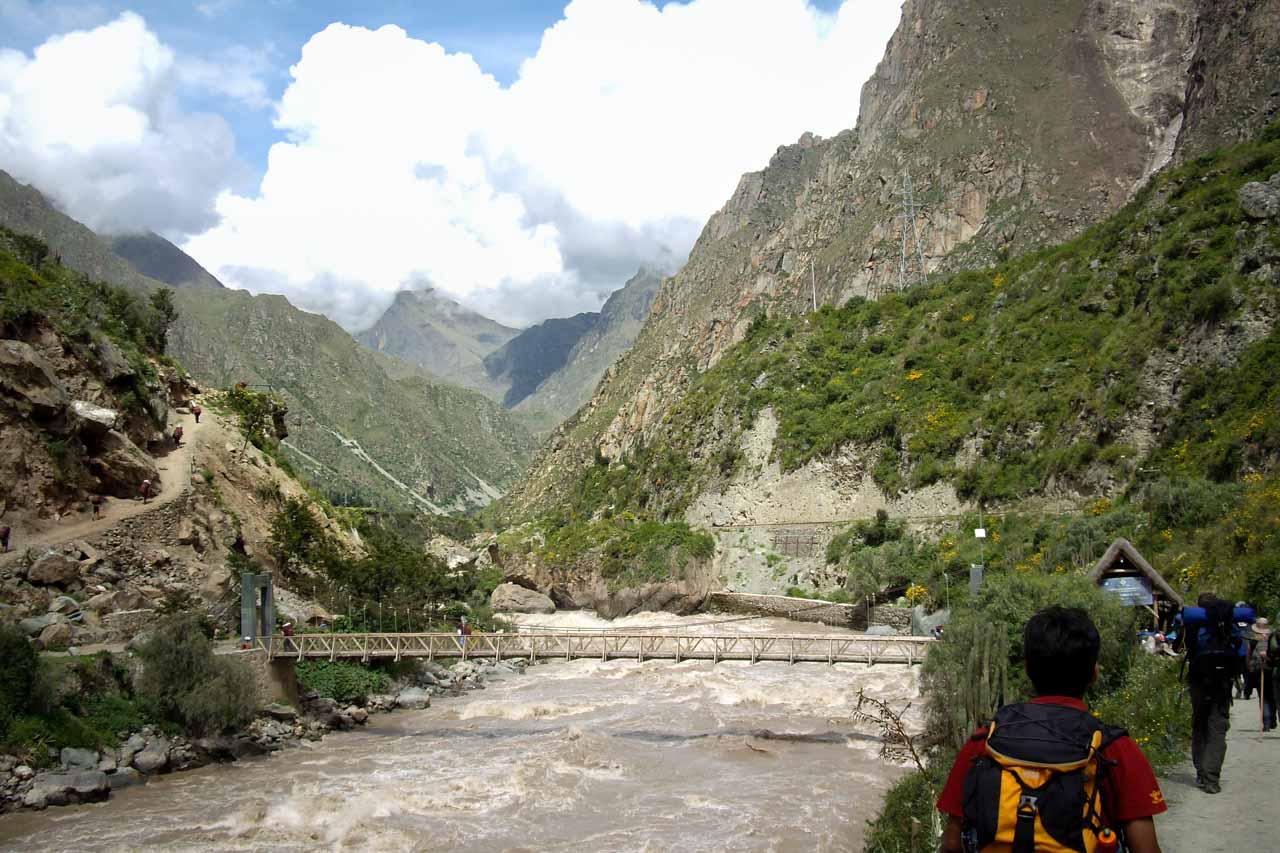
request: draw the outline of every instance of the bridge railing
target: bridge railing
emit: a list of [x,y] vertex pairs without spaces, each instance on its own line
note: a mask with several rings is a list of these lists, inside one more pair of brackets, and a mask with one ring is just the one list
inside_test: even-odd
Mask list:
[[523,658],[531,661],[557,659],[705,660],[716,662],[724,660],[848,663],[876,664],[881,663],[915,664],[921,661],[932,638],[871,635],[743,635],[624,633],[548,633],[482,633],[465,637],[452,633],[388,633],[275,635],[258,639],[256,644],[272,658],[317,659],[399,660],[405,657],[460,659],[481,658],[497,660]]

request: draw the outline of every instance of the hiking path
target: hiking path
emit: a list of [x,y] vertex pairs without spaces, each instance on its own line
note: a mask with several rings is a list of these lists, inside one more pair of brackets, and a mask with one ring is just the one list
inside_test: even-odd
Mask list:
[[42,523],[38,526],[22,526],[15,522],[13,528],[10,553],[0,556],[0,567],[15,560],[29,548],[50,548],[98,535],[124,520],[156,511],[181,496],[190,488],[191,462],[197,431],[202,425],[197,425],[193,414],[174,415],[167,429],[171,431],[174,426],[181,425],[184,431],[183,444],[156,460],[160,478],[160,493],[145,504],[139,499],[104,497],[100,517],[92,520],[87,513],[77,518],[64,516],[62,520]]
[[1262,732],[1259,705],[1256,692],[1252,700],[1238,699],[1233,703],[1226,758],[1222,770],[1221,793],[1214,795],[1204,793],[1195,786],[1195,771],[1189,761],[1160,781],[1170,810],[1157,818],[1157,829],[1163,853],[1261,853],[1280,850],[1280,817],[1276,784],[1280,774],[1280,731]]

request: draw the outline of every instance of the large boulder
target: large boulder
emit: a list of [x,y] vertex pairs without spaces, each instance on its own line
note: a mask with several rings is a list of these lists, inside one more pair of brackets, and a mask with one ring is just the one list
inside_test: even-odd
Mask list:
[[528,589],[512,583],[504,583],[495,588],[490,599],[490,607],[497,612],[549,614],[556,612],[556,606],[549,597],[537,591]]
[[1280,173],[1276,173],[1267,183],[1253,182],[1246,184],[1240,189],[1238,195],[1242,210],[1249,218],[1261,220],[1280,218]]
[[0,340],[0,396],[12,397],[24,413],[40,418],[52,418],[64,413],[69,403],[69,396],[50,364],[42,355],[27,343],[14,340]]
[[66,747],[60,751],[60,759],[63,767],[69,770],[87,770],[98,769],[99,756],[96,750]]
[[124,352],[111,340],[104,338],[99,338],[94,345],[97,370],[102,377],[110,383],[133,375],[134,369]]
[[58,613],[51,612],[40,616],[31,617],[20,620],[19,625],[20,629],[30,637],[38,636],[48,627],[57,623],[66,621],[66,617]]
[[65,588],[80,581],[80,561],[73,556],[60,551],[51,551],[38,558],[30,567],[27,574],[28,581],[34,584],[50,585]]
[[71,625],[64,622],[50,625],[42,630],[37,640],[37,644],[43,649],[64,648],[72,644],[73,634]]
[[411,687],[403,690],[396,696],[395,704],[396,708],[419,710],[429,707],[430,703],[430,693],[420,688]]
[[145,774],[149,775],[163,771],[169,765],[169,743],[165,738],[157,737],[147,743],[146,747],[133,758],[132,764],[136,769]]
[[101,439],[93,450],[89,463],[90,470],[98,478],[103,492],[116,497],[131,498],[137,496],[139,486],[144,479],[150,479],[153,484],[153,494],[158,494],[160,487],[160,478],[155,462],[126,436],[118,431],[110,429]]
[[44,773],[36,776],[30,789],[23,798],[24,805],[37,809],[46,807],[94,801],[104,799],[108,796],[110,787],[106,773],[94,770],[81,770],[65,773]]
[[74,421],[82,434],[87,435],[102,435],[115,428],[118,418],[118,414],[115,410],[107,408],[82,400],[73,400],[70,405],[70,411]]

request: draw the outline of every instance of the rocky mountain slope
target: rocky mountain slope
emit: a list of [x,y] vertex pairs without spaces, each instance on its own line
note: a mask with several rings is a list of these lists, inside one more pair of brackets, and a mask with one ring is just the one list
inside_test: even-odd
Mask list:
[[514,404],[517,412],[526,413],[540,422],[555,425],[570,416],[591,398],[601,378],[617,359],[631,347],[643,324],[662,281],[662,275],[655,271],[642,268],[621,288],[610,295],[598,314],[591,314],[593,321],[573,345],[561,364],[541,378],[532,392]]
[[600,314],[584,312],[567,318],[548,319],[527,329],[484,359],[484,366],[492,381],[507,388],[502,398],[503,404],[509,408],[514,407],[533,393],[544,380],[564,366],[576,345],[597,323]]
[[47,240],[51,251],[69,267],[94,278],[120,285],[144,299],[168,284],[178,287],[173,296],[180,316],[169,337],[170,350],[200,382],[217,388],[240,381],[274,387],[284,396],[297,422],[287,448],[295,462],[324,488],[353,500],[366,500],[388,508],[460,510],[489,503],[516,477],[533,450],[533,441],[526,429],[499,406],[478,394],[440,382],[417,367],[367,351],[332,321],[296,309],[284,299],[225,289],[177,248],[155,237],[132,241],[130,250],[167,278],[163,282],[143,275],[112,251],[110,243],[55,209],[41,194],[0,174],[0,225]]
[[501,399],[508,385],[494,380],[484,364],[485,359],[519,334],[518,330],[507,327],[466,308],[454,300],[432,289],[400,291],[386,311],[374,326],[356,335],[356,339],[371,349],[409,362],[451,383],[480,391],[495,399]]
[[119,235],[110,238],[110,248],[118,256],[124,259],[144,275],[175,287],[224,288],[223,284],[191,257],[160,235],[151,232],[143,234]]
[[196,376],[218,388],[237,382],[268,387],[284,398],[291,411],[290,435],[285,446],[307,477],[337,495],[385,506],[404,506],[437,512],[460,511],[493,501],[516,478],[533,448],[532,437],[508,412],[476,392],[439,382],[362,347],[328,318],[296,310],[282,296],[253,296],[241,291],[190,291],[175,294],[178,317],[170,337],[172,351]]
[[[1194,111],[1184,114],[1192,58],[1206,81],[1239,65],[1240,43],[1213,19],[1215,4],[1178,0],[1071,2],[910,0],[877,72],[863,89],[857,128],[826,140],[805,136],[795,145],[780,148],[765,171],[745,175],[733,197],[708,223],[683,270],[664,284],[636,344],[608,373],[591,402],[555,433],[512,500],[516,514],[537,513],[552,505],[570,481],[601,457],[616,460],[666,431],[664,420],[699,375],[714,365],[760,315],[793,316],[819,304],[835,304],[895,291],[900,282],[902,231],[900,190],[910,175],[922,208],[910,221],[928,272],[981,267],[1005,257],[1071,237],[1125,203],[1151,173],[1174,157],[1178,145],[1189,151],[1223,135],[1216,127],[1259,130],[1263,111],[1238,116],[1225,93],[1192,89]],[[1269,3],[1248,3],[1235,16],[1235,32],[1250,21],[1249,61],[1254,63],[1276,44]]]

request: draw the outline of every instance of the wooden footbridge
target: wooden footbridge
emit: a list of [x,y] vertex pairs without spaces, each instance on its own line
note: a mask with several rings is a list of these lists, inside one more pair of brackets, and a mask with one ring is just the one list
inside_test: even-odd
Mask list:
[[274,659],[298,659],[357,660],[417,658],[436,659],[525,659],[530,661],[587,659],[608,660],[645,660],[766,661],[912,665],[922,660],[931,638],[854,634],[832,635],[732,635],[637,632],[536,631],[526,632],[472,634],[465,638],[453,633],[363,633],[280,635],[258,638],[254,644]]

